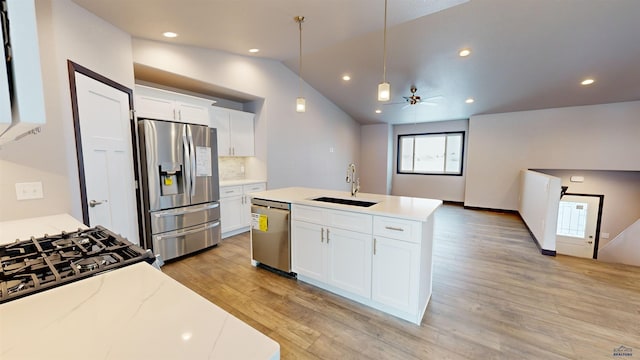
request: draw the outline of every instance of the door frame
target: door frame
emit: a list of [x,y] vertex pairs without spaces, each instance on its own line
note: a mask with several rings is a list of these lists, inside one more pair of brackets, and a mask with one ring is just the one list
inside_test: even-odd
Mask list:
[[84,165],[84,157],[82,149],[81,133],[76,84],[75,77],[75,73],[81,74],[127,94],[129,101],[129,115],[130,123],[133,169],[135,186],[137,218],[138,218],[138,232],[141,245],[144,238],[140,186],[136,124],[134,115],[133,90],[74,62],[70,60],[67,60],[72,110],[76,149],[82,213],[84,225],[90,226],[89,213],[86,188],[86,181]]
[[[599,201],[595,234],[595,241],[593,249],[592,259],[597,259],[597,255],[598,251],[600,235],[601,224],[603,208],[604,199],[604,195],[591,194],[579,193],[570,193],[568,192],[561,195],[566,196],[576,196],[591,197],[595,197],[599,198]],[[561,199],[562,201],[562,196]]]

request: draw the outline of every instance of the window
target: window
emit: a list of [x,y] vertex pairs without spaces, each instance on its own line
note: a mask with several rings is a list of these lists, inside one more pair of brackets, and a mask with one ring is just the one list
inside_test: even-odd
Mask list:
[[398,145],[397,172],[407,174],[430,174],[453,175],[462,175],[463,148],[464,146],[464,132],[448,132],[446,133],[433,133],[402,135],[398,135]]

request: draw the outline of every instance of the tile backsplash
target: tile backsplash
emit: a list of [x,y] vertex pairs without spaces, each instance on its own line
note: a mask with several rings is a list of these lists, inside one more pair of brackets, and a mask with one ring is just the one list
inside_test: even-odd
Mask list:
[[219,177],[221,181],[234,180],[239,180],[245,178],[245,157],[218,157],[219,173]]

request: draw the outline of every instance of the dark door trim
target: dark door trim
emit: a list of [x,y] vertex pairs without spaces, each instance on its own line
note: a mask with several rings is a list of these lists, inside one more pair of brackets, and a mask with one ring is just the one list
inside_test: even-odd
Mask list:
[[596,231],[595,237],[594,241],[595,241],[592,257],[593,259],[597,259],[598,248],[599,246],[599,241],[601,226],[602,215],[603,209],[604,195],[589,194],[579,193],[566,193],[563,195],[570,196],[599,197],[599,202],[597,218]]
[[[79,181],[80,187],[81,204],[84,224],[89,226],[89,219],[88,202],[86,190],[86,181],[82,148],[80,121],[79,117],[75,73],[79,73],[99,82],[128,94],[130,114],[133,114],[133,90],[82,66],[70,60],[67,61],[70,87],[71,102],[74,126]],[[130,115],[131,134],[133,162],[134,180],[137,185],[135,189],[139,239],[142,244],[144,238],[141,205],[138,156],[135,116]]]

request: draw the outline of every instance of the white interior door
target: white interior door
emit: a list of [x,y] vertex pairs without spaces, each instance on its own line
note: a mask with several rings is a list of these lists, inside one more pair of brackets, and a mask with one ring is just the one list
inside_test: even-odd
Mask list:
[[134,243],[139,244],[134,170],[130,118],[129,98],[127,93],[76,72],[75,75],[79,121],[81,132],[83,160],[90,226],[101,225],[125,237]]
[[559,205],[556,243],[556,249],[557,253],[567,255],[586,258],[593,258],[596,235],[598,212],[600,198],[591,196],[564,195],[561,200]]

